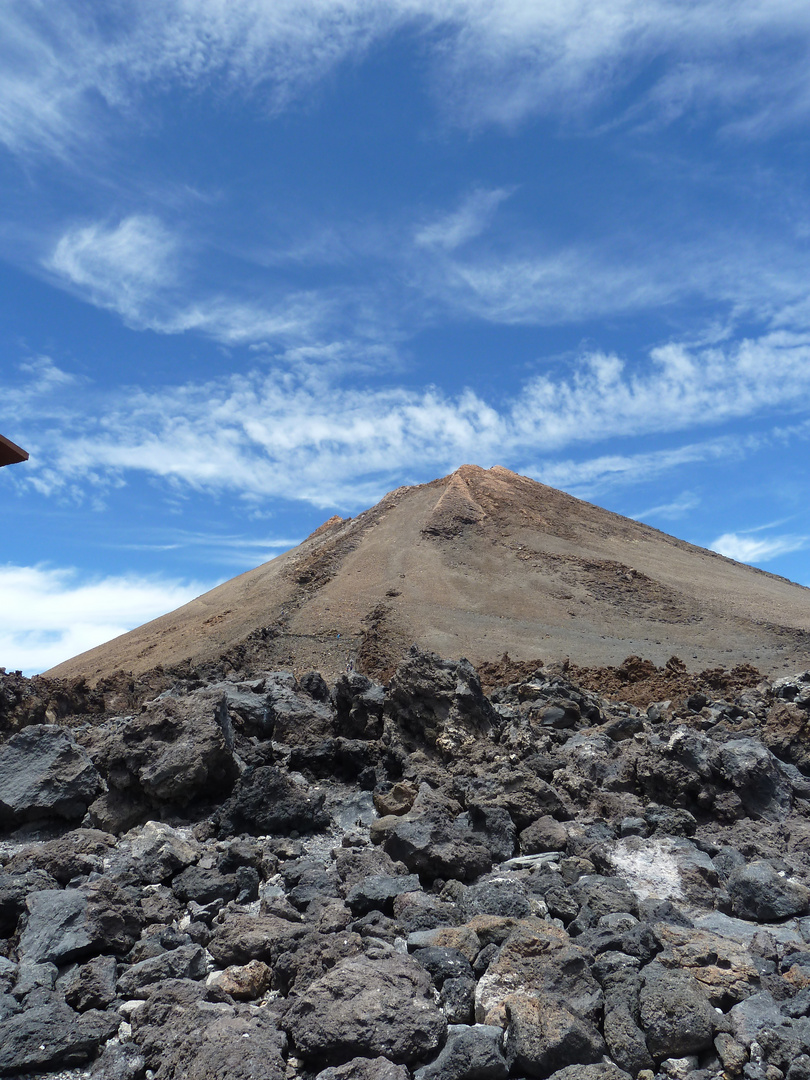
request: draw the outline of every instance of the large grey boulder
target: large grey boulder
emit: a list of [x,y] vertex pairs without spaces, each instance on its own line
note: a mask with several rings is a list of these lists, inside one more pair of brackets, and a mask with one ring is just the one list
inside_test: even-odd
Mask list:
[[735,869],[730,875],[727,888],[732,901],[733,913],[742,918],[764,922],[781,920],[792,916],[806,914],[810,908],[810,890],[806,886],[779,872],[766,860],[758,860]]
[[203,984],[178,980],[170,980],[159,985],[143,1007],[132,1014],[133,1039],[152,1071],[155,1080],[178,1080],[182,1077],[195,1078],[226,1078],[230,1080],[284,1080],[286,1071],[283,1055],[287,1041],[271,1010],[257,1009],[247,1005],[233,1005],[221,1000],[210,1000]]
[[34,892],[55,888],[57,884],[54,878],[44,870],[36,869],[17,873],[6,873],[0,869],[0,936],[10,936],[16,928],[20,917],[24,911],[27,896]]
[[166,694],[146,704],[138,716],[121,718],[90,729],[83,736],[83,741],[104,776],[111,790],[138,800],[167,802],[185,805],[197,797],[208,798],[230,790],[239,772],[233,753],[234,735],[225,696],[214,689],[204,688],[182,697]]
[[69,732],[55,725],[35,725],[26,728],[11,737],[0,749],[0,824],[11,824],[43,818],[59,818],[73,820],[82,818],[99,789],[101,779],[89,756]]
[[141,925],[137,910],[128,895],[107,877],[77,888],[41,890],[30,894],[26,902],[28,914],[19,947],[20,957],[29,963],[54,963],[59,966],[102,953],[122,953],[129,949],[138,937]]
[[339,733],[354,738],[376,739],[382,734],[383,724],[383,710],[385,702],[385,690],[383,686],[374,682],[358,672],[352,672],[341,676],[334,685],[333,698],[336,709],[336,725]]
[[33,866],[45,871],[60,885],[66,885],[75,878],[86,877],[92,873],[102,873],[105,868],[105,860],[114,850],[117,839],[114,835],[94,829],[80,827],[69,831],[49,840],[35,842],[18,850],[5,866],[11,874],[19,870],[24,872]]
[[146,1063],[144,1056],[135,1043],[110,1040],[94,1062],[90,1074],[93,1080],[142,1080],[145,1073]]
[[498,954],[478,981],[475,1005],[475,1017],[478,1022],[506,1027],[508,1010],[514,1011],[516,998],[534,999],[541,992],[566,1003],[574,1012],[593,1023],[598,1019],[604,1004],[603,992],[590,970],[590,955],[572,940],[564,930],[540,919],[532,918],[521,921],[510,931]]
[[418,875],[393,875],[373,874],[355,884],[349,891],[346,898],[346,903],[355,915],[363,915],[375,910],[391,914],[394,899],[402,893],[419,891],[421,887]]
[[61,989],[68,1004],[79,1012],[84,1012],[90,1009],[106,1009],[116,998],[116,976],[117,964],[115,956],[105,955],[98,955],[82,966],[70,970],[58,980],[57,987]]
[[653,1057],[660,1059],[670,1057],[676,1058],[701,1052],[711,1046],[714,1032],[715,1014],[701,986],[693,976],[681,971],[668,971],[657,963],[651,963],[643,970],[640,997],[640,1025],[645,1034],[648,1048]]
[[496,808],[506,811],[518,831],[525,829],[541,816],[548,815],[563,818],[571,816],[559,789],[536,774],[526,766],[509,761],[500,763],[500,767],[491,766],[476,771],[475,775],[457,778],[457,786],[463,790],[466,805],[476,811],[481,811],[486,808]]
[[576,1065],[568,1066],[553,1073],[547,1080],[632,1080],[632,1074],[624,1071],[614,1064],[609,1062],[586,1065]]
[[619,951],[606,951],[599,955],[594,966],[594,972],[602,985],[605,995],[605,1005],[602,1029],[610,1055],[614,1062],[633,1076],[646,1069],[654,1071],[654,1064],[639,1026],[640,960]]
[[330,738],[335,734],[335,715],[330,700],[323,701],[301,690],[295,680],[290,681],[288,672],[276,672],[267,676],[265,690],[268,713],[275,741],[296,747],[309,746]]
[[737,793],[748,815],[774,821],[783,820],[790,812],[792,800],[792,788],[775,756],[760,741],[751,738],[729,740],[714,751],[712,763],[714,768]]
[[755,1041],[763,1030],[778,1027],[785,1019],[779,1004],[768,990],[763,990],[732,1006],[729,1014],[733,1033],[740,1044],[747,1048]]
[[237,783],[230,798],[225,802],[217,815],[217,826],[222,835],[232,835],[246,832],[259,835],[266,834],[312,833],[324,829],[329,823],[329,815],[324,811],[325,793],[295,781],[283,770],[275,766],[261,766],[246,771]]
[[318,1074],[315,1080],[409,1080],[410,1074],[405,1066],[395,1064],[382,1057],[372,1059],[368,1058],[354,1058],[350,1061],[342,1065],[328,1068]]
[[477,838],[481,840],[489,850],[494,863],[501,863],[511,858],[515,853],[517,829],[508,810],[504,806],[468,804],[468,810],[456,819],[457,825],[470,829]]
[[654,1070],[654,1064],[642,1033],[638,1025],[635,1011],[626,1004],[615,1001],[606,1006],[603,1027],[604,1036],[612,1059],[621,1067],[627,1070],[631,1075],[636,1076],[641,1070]]
[[439,1056],[432,1062],[416,1071],[413,1080],[503,1080],[508,1076],[509,1070],[502,1048],[503,1032],[499,1027],[480,1025],[455,1025],[448,1028],[447,1041]]
[[282,953],[294,948],[297,941],[307,933],[305,926],[274,915],[257,915],[235,912],[227,920],[215,925],[208,949],[216,963],[223,968],[234,965],[244,965],[255,959],[272,962]]
[[492,865],[492,857],[489,847],[480,837],[464,826],[446,818],[441,811],[428,810],[421,812],[415,810],[394,822],[384,846],[391,858],[403,862],[412,872],[431,878],[453,878],[464,881],[471,880],[488,871]]
[[7,1076],[21,1073],[51,1071],[61,1066],[72,1066],[84,1063],[94,1056],[99,1045],[114,1035],[119,1026],[120,1018],[117,1014],[92,1011],[79,1015],[64,1004],[51,1004],[29,1008],[0,1022],[0,1076]]
[[409,958],[394,954],[378,961],[362,956],[343,961],[309,986],[287,1009],[282,1024],[292,1039],[297,1053],[306,1060],[328,1062],[330,1058],[344,1059],[354,1056],[385,1057],[397,1064],[412,1064],[429,1058],[444,1041],[448,1023],[434,1001],[430,978],[421,966]]
[[156,821],[147,821],[143,826],[132,830],[124,837],[118,847],[118,858],[129,869],[133,869],[143,881],[153,884],[162,882],[196,862],[201,853],[200,844],[167,824]]
[[184,979],[199,980],[204,978],[207,973],[205,950],[198,945],[185,945],[143,960],[126,968],[118,979],[117,988],[122,997],[129,998],[147,998],[156,984],[169,979]]
[[540,993],[534,997],[519,996],[507,1004],[509,1024],[505,1036],[506,1058],[513,1073],[536,1077],[546,1077],[555,1070],[571,1065],[583,1065],[599,1062],[606,1051],[604,1040],[595,1025],[576,1014],[561,1000],[551,995]]
[[488,699],[484,696],[476,671],[467,660],[449,661],[413,646],[408,656],[401,662],[388,686],[385,727],[387,735],[394,741],[401,741],[407,748],[434,747],[447,754],[452,754],[478,737],[491,734],[498,726],[499,719]]

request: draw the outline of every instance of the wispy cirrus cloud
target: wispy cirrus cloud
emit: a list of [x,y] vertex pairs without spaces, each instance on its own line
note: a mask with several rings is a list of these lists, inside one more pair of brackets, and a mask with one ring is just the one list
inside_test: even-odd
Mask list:
[[[647,482],[667,473],[706,462],[739,459],[757,448],[757,439],[726,436],[659,450],[620,454],[607,454],[581,460],[574,459],[534,461],[525,468],[528,475],[550,486],[562,488],[583,498],[588,498],[618,486]],[[658,512],[676,509],[677,503],[650,509],[633,517],[641,519]],[[682,504],[685,509],[691,508]]]
[[338,299],[327,290],[277,290],[261,302],[234,289],[230,294],[204,293],[192,285],[191,256],[178,237],[153,215],[131,215],[112,225],[98,222],[67,228],[42,263],[51,278],[93,305],[117,312],[129,326],[170,334],[198,331],[231,346],[269,339],[281,342],[310,340],[325,324],[335,321]]
[[417,246],[452,251],[480,235],[487,228],[499,206],[512,192],[507,189],[477,189],[467,196],[456,209],[423,225],[417,231],[413,239]]
[[110,227],[96,223],[69,228],[60,238],[44,266],[67,284],[78,289],[92,302],[99,306],[115,310],[128,320],[143,321],[145,308],[152,304],[158,291],[174,285],[177,280],[178,245],[176,240],[156,217],[149,215],[133,215]]
[[420,35],[433,62],[433,83],[440,108],[460,124],[516,124],[532,115],[546,114],[582,120],[595,113],[601,121],[617,93],[639,83],[625,112],[628,122],[669,121],[685,113],[714,112],[723,122],[762,132],[806,117],[810,101],[803,45],[810,39],[810,17],[805,6],[786,0],[755,4],[731,0],[578,0],[563,5],[525,0],[365,0],[237,0],[124,0],[101,18],[75,0],[45,7],[11,0],[0,13],[0,139],[17,152],[69,154],[100,129],[112,130],[111,115],[132,117],[146,88],[211,86],[219,93],[252,96],[266,108],[278,111],[348,58],[356,59],[403,28]]
[[710,549],[736,561],[756,564],[769,561],[782,555],[810,548],[810,536],[787,534],[768,536],[757,536],[751,534],[759,530],[753,530],[749,533],[725,533],[718,537],[709,545]]
[[280,553],[298,545],[304,538],[266,537],[253,537],[238,533],[225,534],[212,531],[194,533],[186,530],[172,530],[160,541],[127,542],[110,545],[122,550],[146,552],[193,551],[196,559],[211,564],[252,568],[260,561],[267,561]]
[[0,565],[0,609],[4,614],[0,637],[0,666],[30,674],[42,671],[71,656],[102,643],[187,602],[212,586],[166,578],[129,575],[91,578],[70,567]]
[[670,502],[650,507],[640,512],[629,515],[633,519],[643,521],[651,519],[678,520],[699,506],[701,501],[697,495],[687,492]]
[[[511,464],[557,486],[603,485],[755,449],[760,436],[724,436],[651,454],[602,455],[586,463],[560,461],[556,455],[574,447],[665,432],[679,434],[736,420],[810,410],[810,346],[769,336],[739,344],[691,350],[675,343],[654,350],[643,370],[616,356],[594,353],[581,357],[571,374],[535,376],[513,397],[495,403],[468,389],[453,396],[434,388],[350,386],[316,364],[283,371],[255,371],[203,383],[189,383],[104,397],[89,417],[87,411],[30,440],[33,458],[24,480],[45,493],[62,493],[65,483],[121,482],[133,471],[197,490],[234,492],[254,500],[276,495],[321,506],[360,505],[374,499],[407,474],[453,468],[465,460]],[[28,405],[35,413],[35,394]]]

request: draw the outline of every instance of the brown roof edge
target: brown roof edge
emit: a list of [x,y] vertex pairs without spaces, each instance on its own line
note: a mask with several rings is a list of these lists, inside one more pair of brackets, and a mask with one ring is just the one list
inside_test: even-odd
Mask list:
[[30,454],[10,440],[0,434],[0,466],[18,463],[28,460]]

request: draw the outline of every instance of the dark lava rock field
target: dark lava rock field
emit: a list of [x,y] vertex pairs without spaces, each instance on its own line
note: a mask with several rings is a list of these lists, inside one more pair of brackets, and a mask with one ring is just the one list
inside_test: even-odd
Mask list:
[[810,674],[645,704],[623,704],[575,684],[564,669],[539,669],[485,695],[473,667],[413,650],[385,687],[351,671],[329,687],[319,675],[209,668],[96,688],[0,673],[0,1076],[148,1080],[494,1080],[501,1078],[810,1080]]

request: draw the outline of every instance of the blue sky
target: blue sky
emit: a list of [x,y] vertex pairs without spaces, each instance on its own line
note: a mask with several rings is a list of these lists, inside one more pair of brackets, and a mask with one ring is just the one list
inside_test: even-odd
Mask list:
[[114,4],[9,0],[0,10],[0,431],[30,451],[30,462],[0,470],[0,665],[35,672],[138,624],[295,544],[331,514],[354,515],[400,484],[428,481],[464,463],[501,464],[689,540],[810,585],[810,308],[809,241],[810,6],[791,0],[126,0]]

